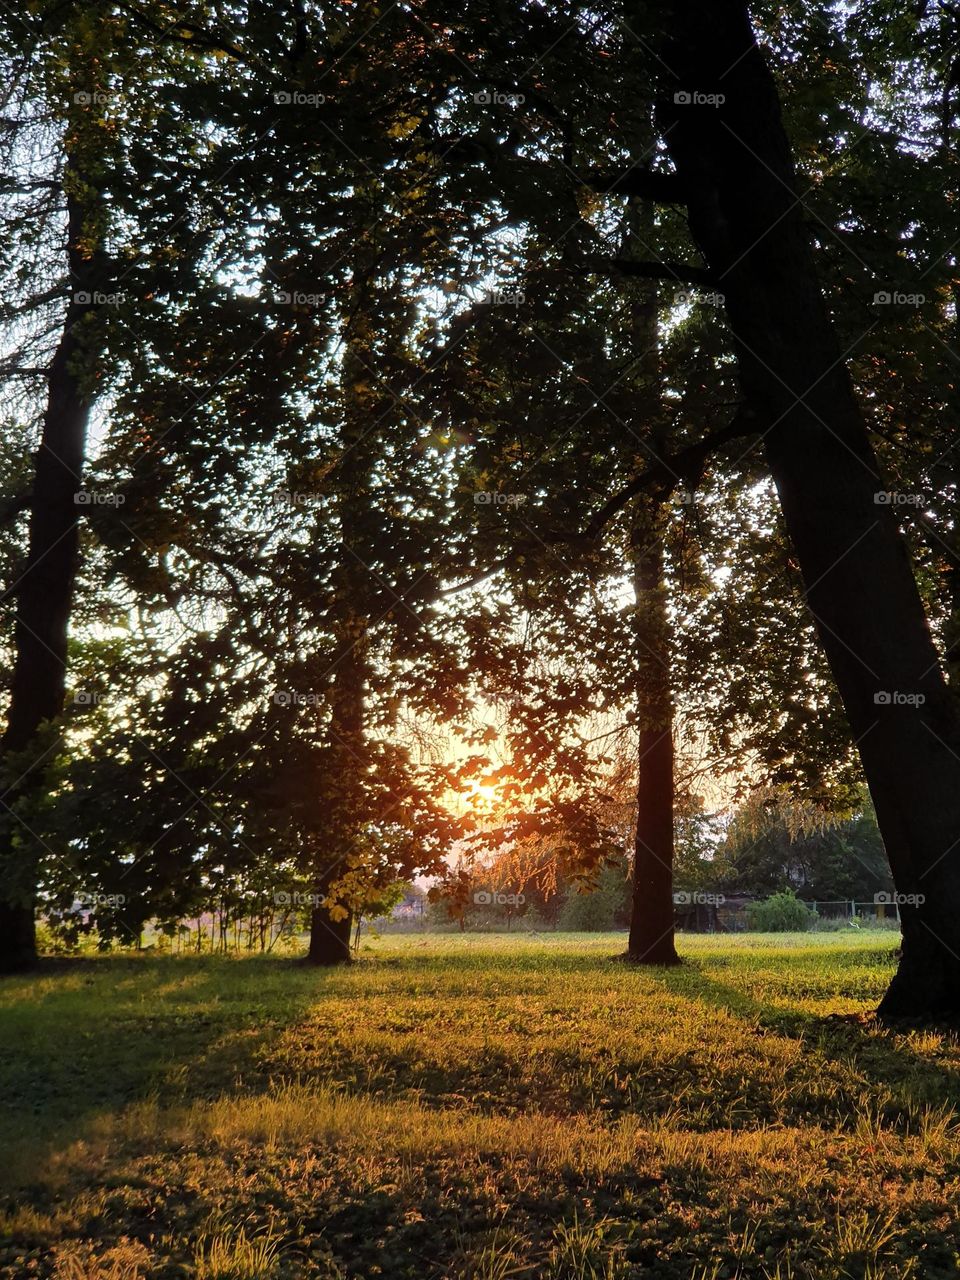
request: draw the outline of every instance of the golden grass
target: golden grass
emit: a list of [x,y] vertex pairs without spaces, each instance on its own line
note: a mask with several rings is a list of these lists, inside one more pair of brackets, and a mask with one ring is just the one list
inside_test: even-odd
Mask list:
[[623,939],[606,937],[386,939],[349,971],[319,974],[281,961],[93,961],[55,977],[15,980],[0,999],[0,1029],[24,1047],[0,1075],[12,1107],[5,1120],[7,1183],[19,1176],[30,1185],[0,1216],[0,1280],[336,1280],[379,1275],[387,1280],[630,1280],[655,1270],[658,1280],[905,1280],[922,1252],[924,1280],[955,1278],[960,1246],[960,1128],[954,1106],[960,1074],[960,1044],[951,1032],[885,1032],[869,1015],[891,969],[889,936],[683,939],[689,963],[671,972],[634,970],[611,962]]

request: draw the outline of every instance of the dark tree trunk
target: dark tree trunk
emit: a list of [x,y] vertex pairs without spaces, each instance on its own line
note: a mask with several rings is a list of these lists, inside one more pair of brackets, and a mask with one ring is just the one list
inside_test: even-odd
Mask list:
[[337,905],[348,906],[337,893],[337,880],[350,871],[352,858],[357,854],[362,818],[363,800],[359,778],[363,763],[367,633],[366,620],[360,616],[343,620],[340,651],[336,664],[331,694],[330,725],[328,736],[328,767],[324,798],[326,809],[321,836],[323,852],[313,881],[318,899],[312,909],[308,958],[311,963],[327,965],[349,962],[351,956],[352,909],[341,919],[333,919],[324,901],[329,895]]
[[[948,593],[949,611],[944,622],[943,635],[946,671],[949,685],[955,693],[960,692],[960,531],[955,526],[949,530],[944,528],[936,529],[928,537],[934,556],[947,558],[946,581]],[[954,309],[954,349],[948,356],[955,368],[948,404],[947,421],[953,424],[960,419],[960,357],[955,353],[960,351],[960,284],[955,283],[951,290]],[[940,461],[937,471],[954,486],[960,481],[960,467],[951,448]],[[921,518],[921,529],[927,533],[926,522]],[[956,258],[952,264],[956,271],[958,264]]]
[[11,973],[30,967],[36,960],[36,937],[34,907],[25,900],[18,902],[0,902],[0,972]]
[[663,510],[657,500],[641,498],[636,502],[631,533],[631,553],[636,600],[634,627],[637,678],[638,750],[638,782],[632,908],[628,947],[628,958],[639,963],[661,965],[678,963],[674,942],[673,869],[674,847],[674,754],[668,613],[664,573]]
[[366,623],[358,618],[352,631],[345,620],[331,693],[330,726],[328,733],[328,766],[324,794],[325,815],[321,833],[322,851],[314,879],[316,898],[311,913],[308,961],[313,964],[327,966],[351,962],[352,910],[338,920],[332,917],[325,900],[329,897],[337,906],[348,906],[337,893],[337,880],[349,871],[358,835],[358,770],[362,762]]
[[[678,34],[662,50],[673,77],[658,115],[689,209],[690,226],[724,298],[739,361],[743,394],[761,432],[818,631],[856,739],[898,892],[923,899],[902,906],[903,949],[899,969],[880,1007],[883,1015],[933,1016],[960,1012],[960,730],[955,702],[946,687],[905,547],[891,509],[874,498],[884,487],[815,272],[774,80],[754,40],[744,0],[678,0],[664,6],[668,30]],[[722,105],[676,101],[676,92],[725,95]]]
[[[674,823],[675,798],[670,633],[665,566],[665,546],[667,483],[637,496],[632,503],[628,553],[635,597],[632,624],[638,742],[637,818],[634,835],[633,888],[627,958],[638,963],[658,965],[679,963],[674,944],[675,918],[673,899]],[[659,325],[660,295],[654,282],[636,283],[630,291],[629,323],[638,376],[635,427],[645,446],[636,464],[642,472],[649,456],[664,457],[672,452],[663,404]],[[638,244],[646,255],[659,236],[652,204],[632,199],[628,204],[621,257],[632,257]],[[632,154],[649,156],[654,139],[651,119],[649,136],[641,137]]]
[[366,701],[370,671],[369,600],[371,573],[366,566],[372,558],[365,542],[369,535],[370,475],[374,462],[371,454],[370,423],[378,418],[372,398],[370,370],[376,367],[377,357],[372,348],[373,330],[368,317],[375,305],[370,274],[364,270],[355,309],[348,322],[341,375],[343,415],[341,430],[342,455],[336,472],[337,510],[341,541],[340,558],[334,570],[332,620],[336,643],[329,694],[330,719],[327,734],[327,758],[319,857],[314,881],[319,899],[312,912],[308,959],[314,964],[343,964],[351,959],[352,908],[342,920],[332,919],[322,900],[329,894],[339,906],[353,907],[337,890],[337,882],[363,859],[360,848],[367,814],[364,768],[369,755],[366,738]]
[[312,909],[309,947],[307,959],[312,964],[320,966],[331,966],[351,962],[351,928],[352,918],[349,914],[341,920],[332,920],[324,904],[317,904]]
[[[4,791],[0,821],[0,973],[27,967],[36,960],[35,907],[38,850],[28,826],[15,813],[18,802],[44,786],[46,761],[54,744],[39,735],[44,725],[60,717],[64,705],[68,627],[78,560],[78,495],[90,409],[92,374],[100,358],[100,340],[90,322],[96,305],[86,299],[102,287],[100,259],[83,248],[90,210],[76,197],[68,196],[68,255],[72,295],[48,377],[48,395],[33,479],[28,554],[16,587],[15,656],[7,723],[0,747],[3,760]],[[68,191],[79,179],[68,165]]]

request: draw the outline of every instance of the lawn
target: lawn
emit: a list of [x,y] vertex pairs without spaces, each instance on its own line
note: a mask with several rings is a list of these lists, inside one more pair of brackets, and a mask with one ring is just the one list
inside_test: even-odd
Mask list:
[[960,1100],[960,1040],[952,1033],[881,1030],[870,1015],[892,971],[895,934],[864,932],[846,934],[691,936],[680,938],[685,964],[672,971],[640,971],[613,960],[624,938],[608,935],[386,937],[369,945],[348,971],[316,972],[279,957],[234,960],[116,956],[52,962],[47,971],[0,984],[3,1216],[0,1225],[0,1276],[88,1280],[257,1280],[261,1277],[583,1278],[942,1277],[960,1275],[960,1136],[952,1105]]

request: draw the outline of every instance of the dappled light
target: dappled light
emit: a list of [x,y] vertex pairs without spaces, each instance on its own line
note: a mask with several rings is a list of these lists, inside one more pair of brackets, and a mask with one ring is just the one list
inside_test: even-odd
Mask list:
[[957,1280],[960,1183],[960,377],[960,4],[718,0],[404,0],[256,0],[34,0],[0,9],[0,1046],[0,1280]]

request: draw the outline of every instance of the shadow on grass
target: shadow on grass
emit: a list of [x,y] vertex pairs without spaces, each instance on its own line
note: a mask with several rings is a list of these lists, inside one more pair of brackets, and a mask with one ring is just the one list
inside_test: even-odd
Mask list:
[[[527,1041],[522,1000],[544,1000],[565,974],[588,979],[612,971],[611,951],[554,951],[531,946],[510,954],[491,949],[433,952],[417,948],[328,972],[285,957],[101,957],[49,962],[39,971],[0,984],[0,1147],[7,1157],[0,1168],[0,1189],[23,1180],[24,1164],[39,1175],[52,1154],[89,1134],[98,1117],[150,1098],[164,1106],[265,1091],[286,1074],[376,1096],[410,1098],[441,1107],[469,1100],[471,1109],[496,1113],[538,1107],[564,1114],[597,1108],[608,1117],[640,1110],[654,1114],[670,1108],[679,1087],[713,1107],[702,1123],[711,1126],[726,1090],[734,1099],[744,1090],[740,1063],[719,1067],[716,1079],[705,1079],[695,1045],[657,1057],[642,1042],[627,1085],[616,1045],[601,1038],[552,1050],[552,1024],[544,1022],[542,1042]],[[888,1092],[911,1106],[952,1102],[960,1095],[960,1050],[955,1043],[941,1060],[928,1044],[921,1053],[905,1037],[882,1029],[870,1018],[832,1018],[759,996],[749,955],[690,957],[678,968],[641,970],[649,982],[673,996],[723,1010],[769,1034],[800,1040],[811,1059],[853,1068],[873,1092]],[[471,1056],[425,1052],[417,1037],[451,1034],[445,1007],[461,999],[479,1003],[502,992],[511,971],[504,1036],[484,1033]],[[789,1002],[792,988],[827,997],[832,979],[817,971],[817,955],[778,958],[770,989]],[[311,1008],[344,999],[390,1006],[371,1025],[382,1041],[336,1035],[336,1007],[313,1019]],[[800,1122],[816,1082],[814,1069],[784,1113],[770,1115],[762,1076],[743,1101],[749,1116]],[[841,971],[873,966],[890,951],[885,947],[835,958]],[[559,1012],[577,1005],[576,988],[558,991]],[[364,970],[380,978],[354,982]],[[303,1025],[292,1043],[286,1034]]]
[[286,957],[251,958],[106,956],[46,960],[33,972],[9,978],[0,986],[0,1123],[0,1189],[8,1190],[41,1171],[50,1156],[82,1138],[98,1115],[113,1114],[131,1103],[155,1098],[160,1104],[218,1097],[227,1089],[250,1091],[267,1085],[263,1060],[273,1042],[322,995],[335,973],[302,965]]
[[910,1046],[909,1032],[924,1032],[943,1037],[956,1053],[960,1053],[960,1030],[957,1025],[891,1026],[878,1020],[875,1014],[823,1015],[801,1008],[760,1000],[739,986],[723,982],[704,970],[717,963],[713,957],[708,961],[687,958],[679,968],[646,969],[647,973],[671,994],[691,996],[707,1005],[755,1022],[761,1030],[799,1040],[809,1051],[845,1066],[854,1066],[872,1086],[890,1091],[911,1109],[948,1104],[955,1107],[960,1096],[960,1069],[948,1061],[934,1060]]

